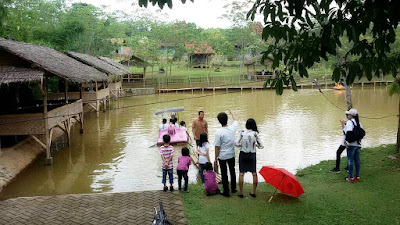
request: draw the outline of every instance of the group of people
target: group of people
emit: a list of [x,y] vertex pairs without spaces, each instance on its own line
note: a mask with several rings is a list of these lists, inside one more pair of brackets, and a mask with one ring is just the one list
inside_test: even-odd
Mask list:
[[[344,150],[347,149],[347,164],[344,170],[348,171],[348,175],[344,179],[349,182],[360,181],[360,157],[361,143],[361,139],[365,134],[362,125],[359,120],[358,111],[355,109],[351,109],[345,112],[348,121],[341,119],[340,122],[342,126],[342,136],[340,145],[336,153],[336,167],[329,171],[332,173],[340,173],[340,167],[341,155]],[[361,137],[358,137],[354,138],[355,134]],[[355,165],[355,175],[353,173]],[[360,132],[357,130],[363,130]],[[363,132],[363,134],[357,134]]]
[[[228,115],[224,112],[219,113],[217,118],[221,126],[215,134],[215,141],[214,139],[215,151],[214,168],[218,168],[219,164],[222,180],[223,192],[219,190],[209,153],[210,147],[208,139],[208,124],[204,117],[204,111],[198,111],[198,117],[192,122],[192,129],[193,137],[196,142],[196,152],[199,157],[199,169],[201,181],[205,187],[205,191],[207,195],[211,195],[219,193],[226,197],[230,197],[230,193],[237,193],[237,188],[235,166],[235,146],[240,147],[239,162],[239,191],[238,196],[244,198],[243,189],[243,180],[245,172],[251,172],[253,177],[253,188],[249,195],[256,198],[256,191],[258,180],[256,169],[256,148],[264,148],[260,140],[255,119],[248,119],[246,122],[246,128],[240,132],[237,140],[235,143],[235,137],[238,126],[238,122],[233,112],[229,110],[233,120],[232,124],[228,126]],[[169,175],[170,191],[174,191],[173,184],[173,147],[169,144],[170,138],[169,134],[163,136],[164,143],[160,149],[162,163],[164,191],[168,190],[166,183],[166,176]],[[178,175],[178,190],[185,192],[189,192],[187,185],[188,181],[187,173],[191,162],[189,155],[189,149],[185,147],[182,150],[182,155],[178,159],[177,173]],[[186,181],[183,190],[181,185],[182,178]],[[228,169],[231,182],[229,186],[228,173]]]

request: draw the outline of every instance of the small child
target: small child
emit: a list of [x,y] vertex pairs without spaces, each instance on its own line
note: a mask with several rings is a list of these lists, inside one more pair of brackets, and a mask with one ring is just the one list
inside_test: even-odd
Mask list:
[[164,185],[164,191],[165,193],[168,189],[168,188],[166,184],[166,178],[168,172],[170,187],[170,191],[174,191],[173,184],[173,160],[174,150],[173,146],[169,144],[170,142],[170,137],[169,135],[165,135],[164,134],[163,139],[164,144],[160,147],[160,151],[162,162],[162,172],[163,170],[162,182]]
[[173,120],[174,120],[174,124],[175,128],[180,128],[179,124],[177,123],[178,119],[178,118],[175,117]]
[[191,137],[189,133],[188,134],[188,130],[187,130],[185,121],[181,121],[180,124],[180,128],[185,130],[188,137],[188,142],[189,140],[190,138],[191,140]]
[[175,130],[174,119],[170,119],[168,127],[168,134],[171,135],[175,135],[176,130],[175,132]]
[[201,133],[200,136],[199,144],[197,147],[196,153],[198,154],[199,159],[198,163],[199,161],[200,172],[199,170],[201,180],[203,185],[205,182],[203,173],[205,165],[208,162],[210,162],[209,152],[209,148],[208,137],[207,133]]
[[188,186],[188,173],[189,167],[191,164],[191,159],[189,156],[189,150],[187,147],[183,147],[181,151],[182,154],[183,155],[178,157],[178,164],[177,168],[178,180],[178,190],[181,191],[182,191],[181,186],[182,177],[184,178],[185,182],[184,190],[182,190],[186,193],[189,193]]
[[217,194],[221,193],[220,192],[220,190],[218,188],[218,184],[217,184],[215,172],[213,170],[212,164],[209,162],[208,161],[205,165],[204,175],[205,183],[205,191],[207,196]]
[[162,123],[159,127],[159,131],[160,130],[168,129],[167,119],[165,118],[163,118]]

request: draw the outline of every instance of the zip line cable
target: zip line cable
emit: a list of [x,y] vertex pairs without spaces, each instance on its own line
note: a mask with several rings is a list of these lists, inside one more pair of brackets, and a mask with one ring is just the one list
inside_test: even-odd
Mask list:
[[[210,94],[192,97],[190,97],[175,99],[167,101],[162,101],[148,103],[135,105],[131,105],[113,108],[108,110],[114,110],[132,108],[139,107],[143,106],[154,105],[162,103],[176,102],[179,101],[191,99],[195,99],[212,96],[226,95],[227,94],[237,93],[237,91],[231,91],[229,92],[217,94]],[[61,117],[72,116],[80,114],[81,113],[73,113],[71,114],[59,115],[55,116],[45,117],[35,118],[24,120],[19,121],[15,122],[11,122],[7,123],[8,122],[2,123],[0,123],[0,125],[5,125],[14,124],[32,121],[47,119],[56,118]]]
[[[238,92],[236,91],[229,91],[229,92],[217,94],[211,93],[213,94],[202,95],[200,96],[183,98],[175,99],[167,101],[159,102],[161,101],[135,105],[131,105],[113,108],[108,110],[114,110],[132,108],[144,106],[160,104],[165,103],[174,102],[191,99],[195,99],[207,97],[212,96],[216,96],[230,94]],[[15,122],[5,123],[0,123],[0,125],[5,125],[14,124],[32,121],[39,120],[54,118],[61,117],[72,116],[80,114],[81,113],[71,113],[73,114],[57,115],[57,116],[34,118]],[[338,109],[342,111],[346,111],[338,106],[330,100],[325,96],[317,82],[314,81],[319,91],[328,102]],[[369,119],[383,119],[398,116],[396,115],[386,115],[388,116],[378,117],[371,117],[359,116],[360,118]],[[128,96],[130,97],[134,97],[139,95],[131,95],[133,96]],[[58,104],[48,104],[52,106]],[[247,84],[250,83],[254,83],[252,82],[248,82]],[[63,103],[61,104],[65,105],[67,104]],[[225,85],[220,85],[223,86]]]
[[[342,111],[347,111],[346,109],[342,109],[342,108],[338,106],[326,97],[324,93],[323,93],[319,84],[314,80],[313,82],[315,82],[317,87],[319,91],[326,100],[331,104],[338,109]],[[374,119],[372,120],[377,119],[375,120],[383,119],[391,117],[395,117],[399,115],[386,115],[388,116],[378,117],[373,117],[359,116],[360,118],[367,119]]]
[[[45,105],[43,104],[35,104],[37,105],[22,107],[17,107],[16,110],[22,110],[36,108],[42,107]],[[49,106],[59,106],[68,105],[68,103],[64,103],[66,102],[62,103],[52,103],[46,104]],[[143,95],[138,95],[135,94],[131,95],[127,95],[119,97],[118,98],[118,99],[122,99],[126,98],[142,96]],[[93,99],[95,100],[90,100],[84,102],[86,103],[95,103],[100,100],[103,100],[101,99]],[[236,83],[227,83],[229,84],[225,84],[218,86],[220,87],[224,87],[229,86]],[[242,84],[248,84],[257,83],[261,81],[251,81],[249,82],[245,82]]]

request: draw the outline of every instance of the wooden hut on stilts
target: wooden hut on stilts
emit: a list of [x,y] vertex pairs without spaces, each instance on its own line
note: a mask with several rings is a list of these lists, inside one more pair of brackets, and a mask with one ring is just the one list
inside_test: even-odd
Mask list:
[[[6,94],[0,96],[0,101],[2,105],[0,112],[0,136],[30,136],[46,150],[46,164],[52,164],[52,156],[50,148],[52,140],[53,130],[58,128],[65,132],[68,138],[68,144],[71,145],[71,128],[73,120],[79,121],[81,128],[81,132],[83,132],[83,88],[81,84],[90,82],[107,80],[109,78],[105,74],[57,51],[46,47],[13,41],[0,38],[0,90]],[[49,92],[56,88],[53,82],[64,83],[65,87],[63,99],[56,101],[48,99]],[[73,101],[68,101],[68,83],[74,83],[80,89],[79,98]],[[28,99],[21,95],[27,95],[27,90],[34,92],[35,87],[40,93],[39,102],[36,102],[32,93]],[[20,84],[26,84],[30,87],[21,91]],[[17,84],[11,93],[10,91],[12,84]]]
[[111,64],[111,59],[102,56],[103,59],[89,55],[75,52],[67,52],[66,54],[71,57],[85,64],[93,67],[97,69],[102,72],[106,73],[113,82],[106,84],[109,90],[112,97],[118,98],[121,93],[122,83],[121,85],[122,76],[127,75],[131,73],[129,69],[123,67],[120,63],[121,67],[117,67]]
[[134,84],[141,83],[145,86],[146,76],[147,67],[151,66],[150,65],[150,64],[141,58],[137,56],[133,55],[128,59],[125,59],[120,61],[121,64],[128,67],[129,69],[132,65],[134,67],[143,68],[143,73],[137,73],[128,74],[123,76],[123,85],[129,86]]
[[[123,75],[119,77],[121,79],[113,82],[109,85],[111,94],[115,96],[116,95],[118,95],[118,97],[122,95],[122,80],[124,76],[128,76],[132,74],[132,72],[129,68],[129,67],[123,65],[110,58],[104,57],[99,56],[98,58],[110,64],[115,67],[116,67],[121,71],[123,71]],[[114,91],[115,93],[115,94],[113,93]]]

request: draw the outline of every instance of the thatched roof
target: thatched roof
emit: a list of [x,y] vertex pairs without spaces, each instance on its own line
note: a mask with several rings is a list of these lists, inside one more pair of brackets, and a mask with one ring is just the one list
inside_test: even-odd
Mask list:
[[133,55],[132,55],[130,59],[121,60],[120,63],[126,66],[131,66],[142,67],[146,67],[150,66],[150,64],[144,60],[137,56]]
[[188,54],[197,55],[211,55],[215,54],[215,52],[211,46],[205,43],[196,44],[192,43],[185,43],[185,48],[187,49],[188,53]]
[[[244,64],[245,65],[247,66],[256,64],[257,63],[261,63],[262,55],[257,55],[259,56],[255,56],[245,61]],[[274,59],[272,55],[268,55],[268,56],[264,61],[264,65],[268,65],[269,62],[273,62]]]
[[0,38],[0,49],[3,49],[11,54],[16,56],[49,73],[55,75],[73,82],[77,82],[82,83],[86,82],[99,81],[109,80],[109,78],[103,73],[97,70],[59,52],[50,48],[42,46],[31,44],[13,41],[2,38]]
[[79,61],[87,65],[92,66],[97,69],[109,75],[118,75],[122,76],[123,75],[128,74],[128,72],[119,68],[116,67],[96,57],[90,55],[74,52],[66,52],[67,55],[78,60]]
[[124,71],[125,71],[126,74],[131,74],[132,72],[129,68],[114,60],[110,58],[104,57],[99,56],[98,58],[112,65],[113,66],[118,68]]
[[41,71],[36,69],[30,68],[21,68],[9,66],[0,66],[0,84],[14,83],[25,82],[30,82],[41,81],[43,78],[44,72]]

